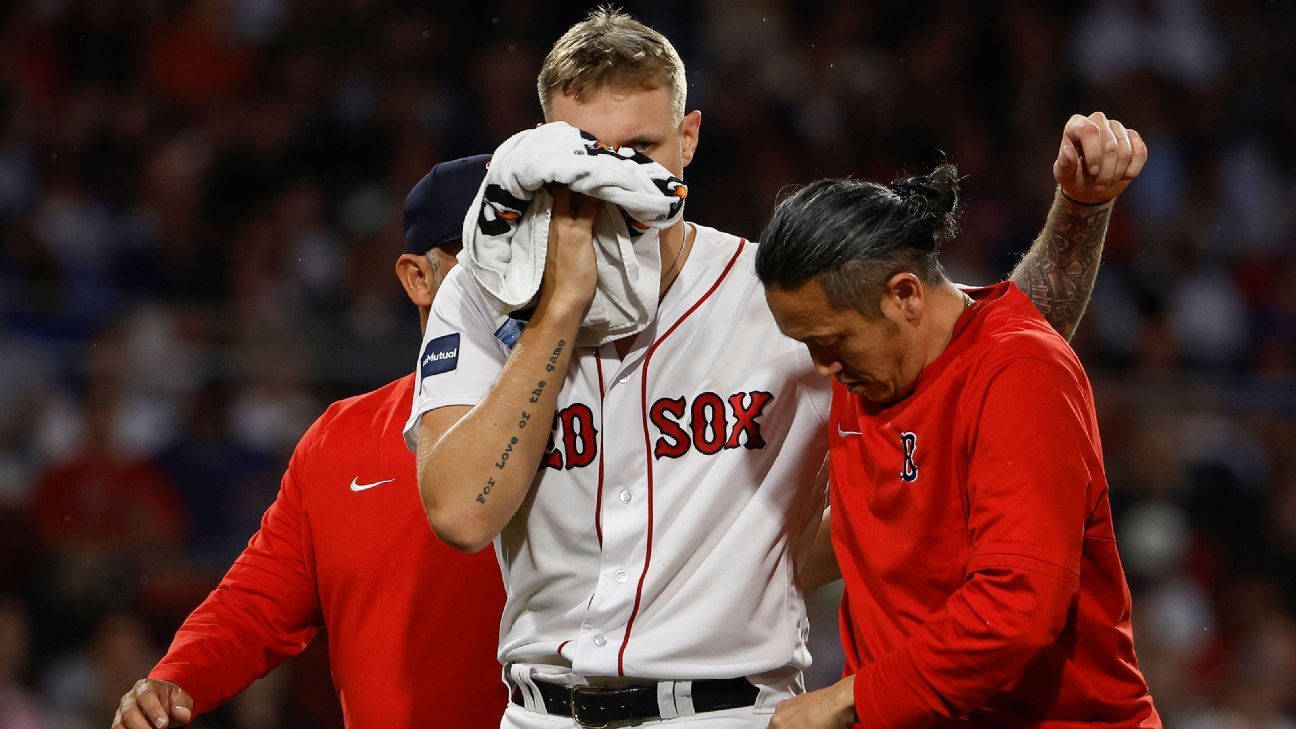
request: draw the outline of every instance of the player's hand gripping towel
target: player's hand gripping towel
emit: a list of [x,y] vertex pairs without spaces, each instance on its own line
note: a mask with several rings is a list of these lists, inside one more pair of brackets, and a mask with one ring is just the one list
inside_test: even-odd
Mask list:
[[561,182],[573,191],[609,202],[595,223],[594,242],[599,276],[597,290],[578,337],[578,345],[595,346],[640,332],[649,324],[658,304],[661,265],[658,232],[676,223],[682,215],[687,188],[664,167],[629,147],[611,148],[587,133],[560,121],[515,134],[495,151],[481,188],[465,219],[460,260],[503,315],[530,306],[536,301],[545,264],[552,200],[544,185]]

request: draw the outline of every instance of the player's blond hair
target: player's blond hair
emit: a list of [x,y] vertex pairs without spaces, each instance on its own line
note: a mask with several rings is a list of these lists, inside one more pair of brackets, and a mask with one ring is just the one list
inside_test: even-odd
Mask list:
[[582,21],[571,27],[554,45],[543,62],[536,84],[545,119],[550,119],[550,106],[555,94],[571,95],[580,101],[585,93],[610,88],[654,89],[664,86],[670,94],[676,121],[682,120],[685,112],[686,82],[684,65],[676,50],[664,36],[621,10],[606,6],[594,10]]

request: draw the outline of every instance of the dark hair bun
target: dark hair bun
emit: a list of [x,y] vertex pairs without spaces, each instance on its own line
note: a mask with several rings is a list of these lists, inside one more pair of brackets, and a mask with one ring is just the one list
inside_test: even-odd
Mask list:
[[957,167],[948,163],[943,163],[926,175],[898,178],[887,186],[901,201],[913,216],[915,236],[910,239],[916,242],[929,238],[933,251],[942,242],[950,240],[957,234],[959,209],[959,177]]

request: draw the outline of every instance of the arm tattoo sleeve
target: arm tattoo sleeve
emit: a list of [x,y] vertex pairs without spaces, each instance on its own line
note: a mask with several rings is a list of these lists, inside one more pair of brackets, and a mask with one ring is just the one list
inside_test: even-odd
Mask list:
[[1068,340],[1073,336],[1093,291],[1111,211],[1111,205],[1087,206],[1071,202],[1057,192],[1044,228],[1009,278],[1030,297],[1052,326]]

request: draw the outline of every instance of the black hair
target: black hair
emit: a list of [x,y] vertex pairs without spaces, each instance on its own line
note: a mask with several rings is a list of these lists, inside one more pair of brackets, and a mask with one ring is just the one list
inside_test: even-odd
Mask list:
[[956,236],[959,211],[957,167],[945,162],[926,175],[898,178],[887,185],[854,179],[831,179],[816,181],[797,190],[777,205],[758,245],[756,271],[763,284],[786,289],[796,288],[818,276],[828,301],[836,308],[853,308],[870,317],[879,316],[882,287],[897,272],[911,271],[929,283],[937,283],[945,277],[937,257],[942,244]]

